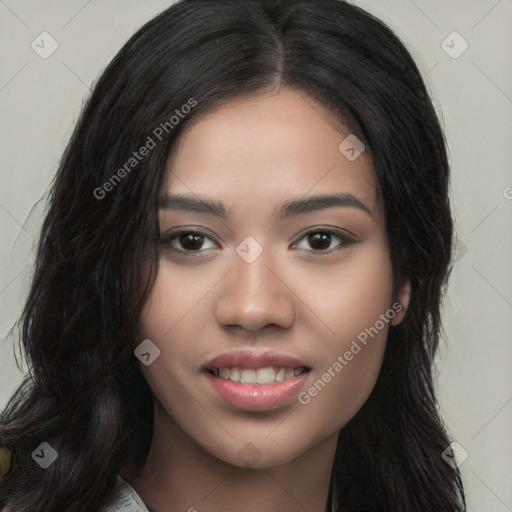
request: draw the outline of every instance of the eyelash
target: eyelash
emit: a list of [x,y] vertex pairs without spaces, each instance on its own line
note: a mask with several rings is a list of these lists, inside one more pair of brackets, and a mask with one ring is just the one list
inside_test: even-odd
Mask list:
[[[203,250],[191,251],[175,249],[172,245],[175,239],[177,239],[182,235],[196,235],[204,237],[219,245],[218,241],[210,234],[196,230],[182,230],[161,238],[160,243],[163,248],[186,257],[198,257],[209,249]],[[358,242],[359,241],[338,230],[334,230],[330,228],[316,228],[306,232],[292,245],[295,246],[310,235],[319,233],[337,237],[342,241],[336,248],[323,250],[316,250],[312,249],[311,252],[317,256],[323,256],[336,251],[344,247]]]

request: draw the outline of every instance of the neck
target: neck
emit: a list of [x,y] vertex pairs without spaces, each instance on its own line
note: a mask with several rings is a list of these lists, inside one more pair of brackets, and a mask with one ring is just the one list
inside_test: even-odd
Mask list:
[[122,476],[144,499],[155,512],[206,512],[254,512],[264,510],[325,512],[327,504],[332,467],[338,434],[337,432],[292,461],[280,466],[261,469],[240,468],[218,459],[202,448],[173,422],[168,416],[157,412],[155,407],[154,433],[147,459],[142,469],[135,472],[125,472]]

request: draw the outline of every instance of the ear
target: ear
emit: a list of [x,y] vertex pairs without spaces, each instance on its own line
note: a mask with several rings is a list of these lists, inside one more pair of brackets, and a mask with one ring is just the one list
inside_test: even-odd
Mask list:
[[392,320],[390,321],[393,326],[399,325],[403,320],[407,311],[409,305],[411,288],[411,284],[409,279],[404,279],[399,288],[397,293],[396,300],[391,307],[396,311],[396,314]]

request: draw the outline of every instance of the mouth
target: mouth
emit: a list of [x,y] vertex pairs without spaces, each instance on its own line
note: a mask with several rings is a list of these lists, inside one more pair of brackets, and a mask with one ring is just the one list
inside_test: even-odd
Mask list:
[[310,371],[310,369],[305,367],[298,367],[294,368],[286,367],[277,367],[269,366],[261,368],[250,368],[228,367],[224,366],[219,368],[207,368],[208,372],[215,377],[231,381],[236,383],[256,385],[270,385],[289,380],[302,374]]
[[299,359],[285,354],[274,352],[257,353],[250,351],[232,351],[224,354],[214,359],[204,367],[204,373],[213,390],[232,406],[248,411],[258,411],[276,408],[287,404],[293,399],[303,386],[312,368]]

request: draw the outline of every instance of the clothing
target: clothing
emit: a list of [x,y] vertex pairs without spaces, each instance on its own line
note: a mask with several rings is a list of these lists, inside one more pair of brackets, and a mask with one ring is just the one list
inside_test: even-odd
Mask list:
[[[101,509],[101,512],[157,512],[149,508],[133,488],[119,475],[118,475],[116,483],[117,497],[116,501],[110,505]],[[4,509],[0,507],[0,512],[15,512],[11,506],[7,505]]]
[[118,493],[118,497],[115,502],[102,510],[101,512],[153,512],[144,502],[134,489],[119,475],[116,482]]
[[[119,475],[118,476],[117,484],[118,488],[119,498],[111,505],[101,511],[102,512],[157,512],[152,510],[148,506],[131,486]],[[336,500],[334,500],[332,510],[336,510]]]
[[[150,508],[130,485],[118,474],[116,485],[117,487],[117,498],[115,502],[108,506],[103,508],[100,512],[156,512]],[[7,508],[2,509],[2,512],[12,512],[7,505]],[[332,510],[335,511],[334,503]]]

